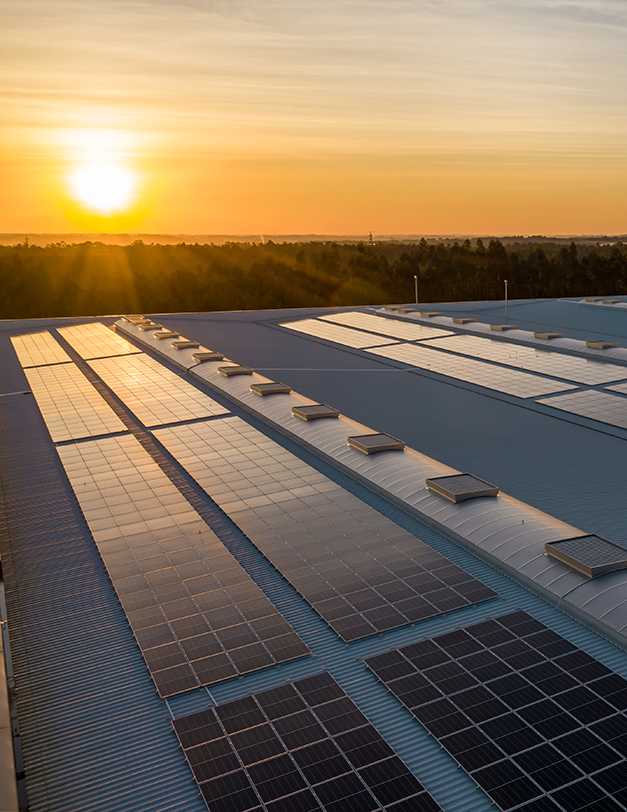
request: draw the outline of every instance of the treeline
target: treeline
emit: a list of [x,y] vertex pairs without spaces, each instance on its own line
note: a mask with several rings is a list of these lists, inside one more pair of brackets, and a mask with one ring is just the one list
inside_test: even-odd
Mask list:
[[475,242],[398,244],[282,243],[229,243],[222,245],[149,245],[138,241],[126,247],[98,243],[0,246],[0,315],[2,319],[114,314],[126,312],[163,312],[259,309],[410,302],[414,297],[414,276],[418,277],[420,303],[432,302],[503,299],[503,280],[508,279],[510,299],[627,294],[627,245],[566,245],[555,243],[505,245],[495,238],[486,246],[480,239]]

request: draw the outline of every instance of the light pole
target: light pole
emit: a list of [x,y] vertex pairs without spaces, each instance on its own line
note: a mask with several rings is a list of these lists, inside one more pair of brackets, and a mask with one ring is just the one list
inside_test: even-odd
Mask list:
[[507,323],[508,319],[508,280],[504,280],[505,296],[505,320]]
[[415,290],[415,302],[417,306],[419,302],[418,299],[418,276],[414,274]]

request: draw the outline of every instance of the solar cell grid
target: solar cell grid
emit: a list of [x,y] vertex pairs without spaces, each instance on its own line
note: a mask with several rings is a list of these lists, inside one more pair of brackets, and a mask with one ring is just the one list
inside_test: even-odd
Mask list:
[[411,341],[452,335],[449,331],[419,324],[410,324],[397,320],[355,311],[333,314],[320,317],[320,320],[371,331],[386,336]]
[[71,362],[70,357],[48,331],[41,331],[32,333],[11,336],[11,341],[20,363],[23,368],[67,363]]
[[139,349],[107,327],[99,322],[57,328],[59,333],[73,348],[85,360],[140,353]]
[[[550,407],[585,417],[622,428],[627,430],[627,400],[623,397],[604,392],[593,390],[587,390],[549,398],[539,399],[537,402]],[[619,391],[626,391],[616,387],[607,387]]]
[[227,410],[187,381],[169,370],[148,355],[141,354],[127,357],[103,359],[90,362],[92,369],[138,418],[147,427],[217,415],[228,414]]
[[[440,808],[328,673],[320,674],[174,720],[173,726],[195,778],[211,812],[262,810],[273,812],[372,810],[436,812]],[[329,692],[334,698],[327,702]]]
[[231,417],[222,420],[156,430],[155,436],[329,624],[346,642],[493,597],[494,592],[239,418]]
[[167,696],[308,654],[308,648],[133,436],[123,436],[59,447],[58,452],[118,596],[160,694]]
[[126,427],[111,408],[88,380],[76,366],[70,363],[26,369],[25,374],[51,436],[54,442],[58,442],[125,431]]
[[501,367],[481,361],[436,351],[423,345],[399,344],[393,346],[368,349],[367,351],[378,356],[389,358],[409,365],[522,398],[535,397],[576,388],[572,385],[559,383],[539,375]]
[[614,810],[627,801],[627,773],[623,767],[627,749],[627,681],[524,612],[520,611],[366,659],[365,663],[475,780],[501,809],[553,810],[565,812],[582,809]]
[[380,346],[393,343],[393,340],[359,330],[345,327],[315,319],[305,319],[303,320],[278,323],[282,327],[290,330],[326,340],[353,348],[359,348]]

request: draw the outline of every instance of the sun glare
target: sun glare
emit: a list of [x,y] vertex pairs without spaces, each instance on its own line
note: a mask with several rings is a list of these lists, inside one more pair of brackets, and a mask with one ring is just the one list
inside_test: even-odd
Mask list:
[[85,206],[102,214],[108,214],[124,210],[131,204],[136,186],[136,179],[134,173],[119,165],[102,163],[92,163],[83,165],[75,169],[70,176],[70,185],[73,196]]

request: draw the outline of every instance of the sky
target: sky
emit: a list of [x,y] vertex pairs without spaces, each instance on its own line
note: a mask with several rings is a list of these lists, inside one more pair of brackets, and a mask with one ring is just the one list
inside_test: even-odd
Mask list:
[[248,234],[616,234],[627,233],[627,4],[622,0],[297,0],[127,0],[0,0],[0,232],[105,232]]

